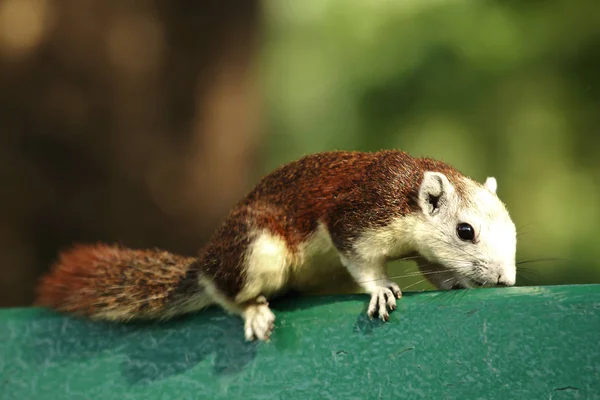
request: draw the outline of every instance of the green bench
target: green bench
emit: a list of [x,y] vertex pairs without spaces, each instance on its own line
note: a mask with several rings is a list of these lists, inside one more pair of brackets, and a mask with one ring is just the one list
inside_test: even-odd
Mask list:
[[270,343],[248,343],[244,341],[241,320],[215,309],[166,323],[125,325],[89,322],[34,308],[0,310],[0,399],[246,399],[600,399],[600,284],[547,287],[522,287],[443,292],[406,293],[387,323],[368,319],[365,314],[367,296],[325,296],[282,299],[271,304],[277,316],[275,332]]

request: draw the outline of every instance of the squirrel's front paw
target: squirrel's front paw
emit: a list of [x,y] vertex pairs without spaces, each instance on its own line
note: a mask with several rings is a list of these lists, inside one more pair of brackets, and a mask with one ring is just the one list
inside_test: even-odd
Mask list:
[[372,293],[370,302],[367,313],[371,319],[376,314],[384,321],[388,321],[389,317],[388,308],[391,312],[396,309],[396,298],[400,298],[402,294],[398,285],[390,281],[386,286],[379,287]]

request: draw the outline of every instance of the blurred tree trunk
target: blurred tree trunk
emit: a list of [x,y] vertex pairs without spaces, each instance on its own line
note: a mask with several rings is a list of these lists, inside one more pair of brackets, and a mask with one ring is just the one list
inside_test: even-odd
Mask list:
[[0,0],[0,176],[3,190],[0,211],[0,306],[26,305],[32,301],[35,279],[47,269],[59,250],[75,242],[106,241],[137,247],[156,246],[187,254],[194,254],[232,205],[248,189],[259,140],[259,95],[253,69],[258,47],[260,7],[259,1],[108,1],[104,0],[48,1]]

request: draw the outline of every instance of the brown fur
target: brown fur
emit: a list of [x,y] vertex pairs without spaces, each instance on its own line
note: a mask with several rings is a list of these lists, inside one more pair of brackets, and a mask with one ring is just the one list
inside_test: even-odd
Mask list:
[[202,291],[198,277],[208,278],[223,295],[232,300],[245,284],[244,262],[248,248],[257,234],[264,230],[283,238],[291,253],[314,232],[319,223],[324,223],[330,232],[334,244],[343,254],[352,252],[353,240],[366,229],[384,226],[394,218],[417,211],[416,195],[425,170],[443,172],[460,192],[462,174],[445,163],[423,158],[414,158],[402,151],[388,150],[375,153],[337,151],[310,155],[281,167],[262,179],[252,191],[234,208],[206,246],[200,251],[198,259],[182,257],[157,250],[133,250],[102,245],[77,247],[62,254],[52,272],[40,281],[38,304],[68,312],[92,316],[107,310],[122,309],[124,314],[154,317],[165,314],[167,308],[174,307]]

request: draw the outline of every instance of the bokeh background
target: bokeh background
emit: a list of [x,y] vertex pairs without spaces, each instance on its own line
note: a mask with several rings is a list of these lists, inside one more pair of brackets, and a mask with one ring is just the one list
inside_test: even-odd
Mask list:
[[[271,169],[308,153],[334,149],[376,150],[391,147],[448,161],[477,180],[496,175],[501,198],[506,202],[519,230],[518,259],[549,259],[524,265],[518,285],[600,282],[600,248],[597,237],[600,220],[600,136],[600,15],[594,0],[567,1],[383,0],[222,0],[216,1],[0,0],[0,306],[28,305],[33,301],[35,280],[46,270],[58,251],[76,242],[118,242],[131,247],[160,247],[193,256],[234,203]],[[430,288],[418,277],[397,279],[410,290]],[[395,262],[390,273],[401,276],[414,266]]]

